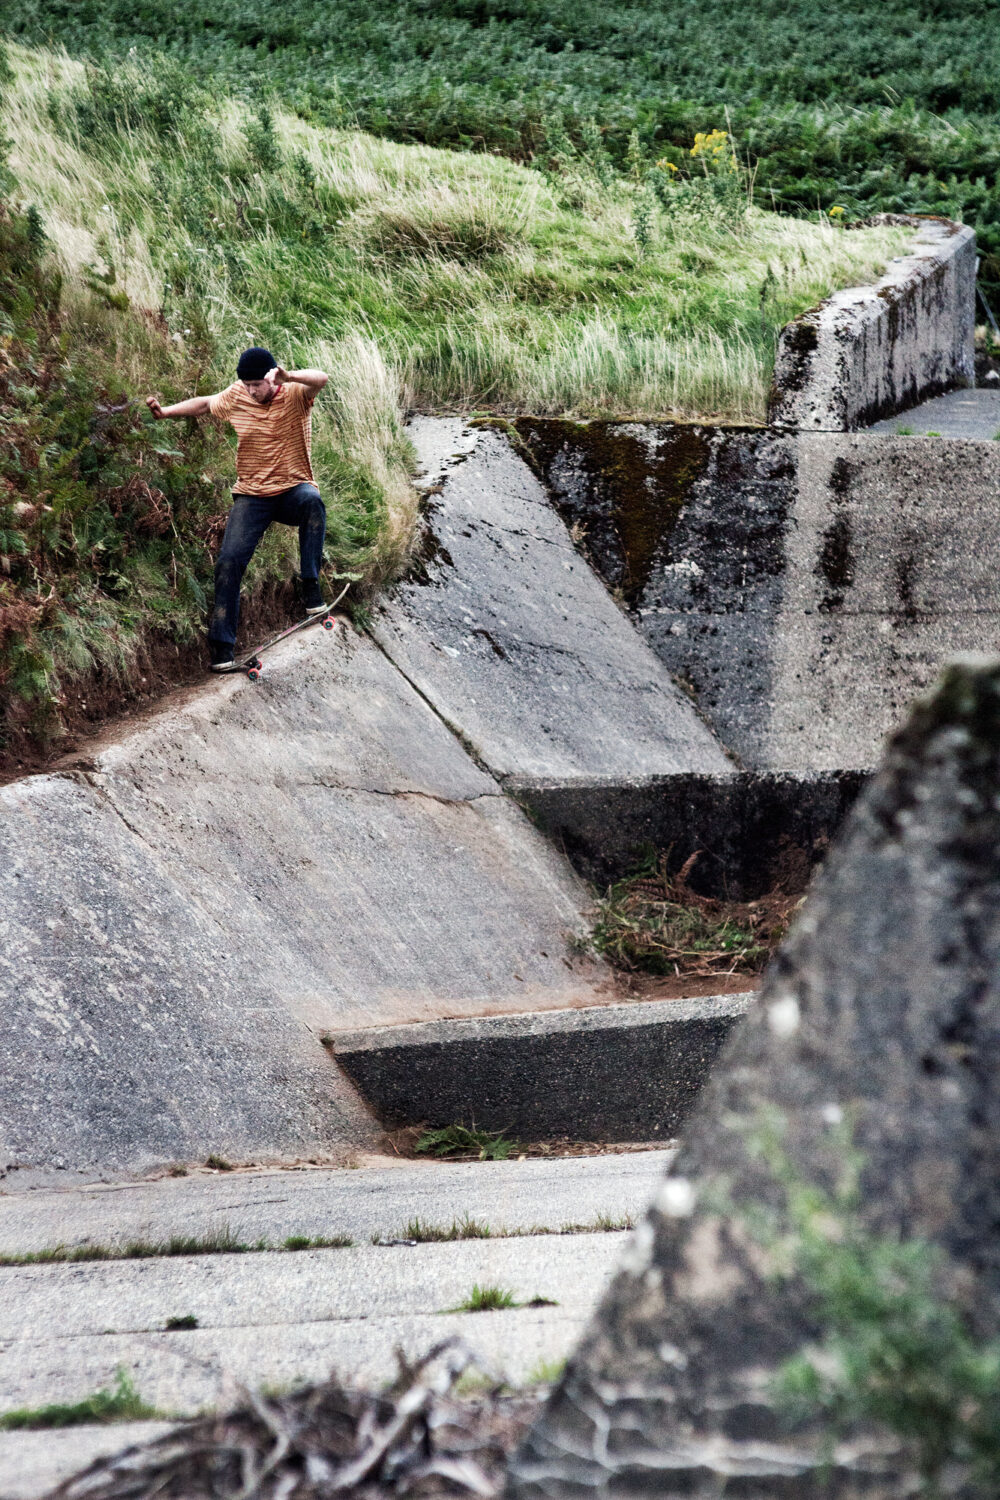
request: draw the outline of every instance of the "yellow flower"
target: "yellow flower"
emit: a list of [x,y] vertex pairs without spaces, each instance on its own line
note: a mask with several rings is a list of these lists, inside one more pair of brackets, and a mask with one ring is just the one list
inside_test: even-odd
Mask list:
[[845,213],[845,208],[842,206],[834,206],[829,211],[829,217],[839,217]]
[[673,172],[678,172],[678,167],[671,161],[664,158],[658,161],[656,164],[660,169],[667,169]]

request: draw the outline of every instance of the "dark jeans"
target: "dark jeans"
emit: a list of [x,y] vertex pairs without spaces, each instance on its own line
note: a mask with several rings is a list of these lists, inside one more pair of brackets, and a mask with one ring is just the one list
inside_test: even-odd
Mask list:
[[268,527],[274,522],[299,527],[300,575],[304,581],[317,580],[322,560],[326,518],[325,508],[316,485],[305,482],[272,496],[235,495],[215,569],[215,596],[209,627],[209,639],[235,644],[239,612],[241,582],[248,563]]

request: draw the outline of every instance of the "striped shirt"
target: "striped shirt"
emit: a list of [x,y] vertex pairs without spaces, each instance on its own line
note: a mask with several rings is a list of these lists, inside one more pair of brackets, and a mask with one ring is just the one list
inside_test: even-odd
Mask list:
[[315,393],[297,381],[278,385],[275,397],[266,405],[253,401],[239,380],[221,392],[209,397],[209,413],[219,421],[231,423],[237,434],[237,482],[233,493],[264,497],[276,495],[302,482],[314,482],[311,466],[311,411]]

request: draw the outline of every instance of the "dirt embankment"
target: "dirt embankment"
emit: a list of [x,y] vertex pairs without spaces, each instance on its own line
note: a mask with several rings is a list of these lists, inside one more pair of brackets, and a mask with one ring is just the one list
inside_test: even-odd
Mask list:
[[[117,726],[130,725],[172,693],[204,680],[208,670],[207,650],[204,637],[183,644],[163,636],[152,636],[144,643],[131,674],[125,677],[100,669],[66,684],[59,706],[63,729],[55,738],[40,738],[28,719],[10,727],[0,750],[0,785],[28,775],[52,769],[67,756],[86,752],[87,743]],[[237,651],[250,651],[257,642],[297,619],[293,582],[276,583],[270,580],[244,599]]]

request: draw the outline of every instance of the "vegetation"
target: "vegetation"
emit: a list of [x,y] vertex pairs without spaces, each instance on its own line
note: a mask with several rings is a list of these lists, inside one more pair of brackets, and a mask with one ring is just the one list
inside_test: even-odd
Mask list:
[[120,59],[130,47],[176,59],[193,75],[245,91],[267,88],[304,118],[336,126],[353,125],[394,139],[507,154],[519,160],[552,158],[552,138],[565,134],[579,144],[592,134],[613,164],[626,163],[633,132],[646,155],[659,157],[728,119],[753,159],[761,200],[794,213],[842,208],[848,216],[881,210],[947,213],[975,222],[995,292],[1000,290],[1000,34],[996,0],[886,0],[874,6],[862,0],[770,0],[736,10],[724,0],[703,0],[695,9],[659,0],[636,0],[612,8],[592,0],[399,0],[391,6],[341,0],[333,27],[322,0],[210,0],[7,0],[7,27],[28,38],[55,38],[79,54]]
[[402,1234],[403,1239],[421,1242],[446,1242],[471,1239],[486,1239],[491,1237],[491,1230],[489,1226],[466,1215],[460,1220],[454,1220],[450,1226],[428,1224],[417,1217],[409,1221]]
[[458,1123],[450,1126],[426,1131],[416,1141],[414,1151],[419,1154],[429,1154],[434,1156],[482,1160],[506,1160],[519,1151],[519,1143],[506,1139],[506,1131],[490,1131]]
[[750,1143],[764,1158],[782,1190],[782,1206],[770,1215],[760,1204],[742,1212],[753,1235],[772,1251],[780,1276],[799,1278],[813,1298],[822,1337],[782,1367],[774,1393],[792,1420],[821,1419],[831,1447],[836,1436],[855,1424],[877,1423],[900,1437],[922,1478],[924,1495],[938,1497],[944,1467],[953,1467],[948,1493],[993,1496],[1000,1492],[1000,1340],[979,1337],[946,1289],[955,1282],[944,1254],[927,1240],[872,1233],[861,1218],[859,1182],[863,1161],[845,1124],[837,1126],[841,1175],[831,1190],[803,1178],[790,1160],[775,1122],[769,1120]]
[[353,1245],[353,1240],[346,1236],[290,1236],[277,1246],[264,1239],[244,1243],[228,1226],[201,1236],[174,1236],[162,1241],[131,1241],[116,1245],[85,1244],[76,1246],[57,1245],[39,1251],[0,1253],[0,1266],[18,1266],[53,1263],[106,1261],[220,1254],[244,1254],[279,1250],[293,1252],[310,1249],[345,1248]]
[[512,1292],[507,1289],[492,1285],[481,1286],[475,1283],[471,1292],[465,1300],[454,1307],[445,1311],[452,1312],[477,1312],[512,1309],[523,1305],[516,1301]]
[[[873,275],[906,238],[897,228],[845,232],[839,225],[780,218],[753,205],[750,178],[725,132],[708,132],[658,165],[640,143],[619,171],[595,135],[579,148],[554,126],[545,174],[497,157],[402,146],[348,129],[324,130],[259,92],[202,87],[189,63],[142,56],[108,67],[12,45],[2,88],[10,167],[0,223],[0,390],[5,432],[0,449],[0,676],[5,700],[0,735],[56,744],[74,704],[97,676],[109,701],[122,698],[155,643],[197,651],[232,472],[228,441],[210,422],[154,424],[140,399],[151,390],[167,401],[228,384],[236,349],[263,342],[287,364],[323,365],[334,377],[314,417],[314,460],[329,512],[327,570],[360,579],[362,596],[393,575],[405,560],[416,505],[401,417],[405,407],[762,418],[777,329],[833,287]],[[258,589],[292,571],[290,532],[280,531],[257,553],[247,586]]]
[[592,937],[594,948],[621,969],[668,976],[714,977],[761,972],[784,937],[798,899],[779,892],[749,903],[705,897],[690,889],[686,880],[694,861],[694,855],[676,875],[670,875],[666,856],[653,856],[634,874],[612,885],[599,905]]
[[0,1415],[0,1430],[14,1430],[60,1428],[86,1424],[119,1422],[156,1418],[162,1415],[156,1408],[149,1405],[141,1398],[126,1371],[119,1368],[114,1388],[110,1390],[102,1389],[74,1404],[53,1403],[36,1408],[16,1409]]

